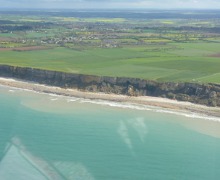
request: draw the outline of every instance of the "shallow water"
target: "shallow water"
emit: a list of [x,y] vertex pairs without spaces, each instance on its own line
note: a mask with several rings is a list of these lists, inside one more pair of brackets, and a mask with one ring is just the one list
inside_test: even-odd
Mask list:
[[0,179],[9,180],[21,180],[34,179],[39,180],[49,179],[54,180],[58,179],[95,180],[125,180],[166,179],[220,179],[220,123],[203,118],[192,118],[181,115],[166,113],[161,109],[102,101],[95,101],[36,93],[12,88],[0,87],[0,111],[1,115],[0,122]]

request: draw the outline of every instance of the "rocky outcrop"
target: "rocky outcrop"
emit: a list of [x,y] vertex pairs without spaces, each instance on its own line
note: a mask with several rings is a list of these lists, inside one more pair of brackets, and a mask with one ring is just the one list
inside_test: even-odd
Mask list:
[[65,88],[73,88],[93,92],[101,92],[108,93],[121,94],[131,96],[147,96],[164,97],[181,101],[188,101],[194,103],[201,104],[209,106],[220,106],[220,85],[216,84],[201,84],[182,82],[179,83],[175,82],[159,82],[153,81],[134,78],[116,77],[111,77],[88,75],[77,74],[61,72],[38,69],[22,67],[17,67],[5,65],[0,65],[0,76],[21,79],[27,81],[37,82],[38,83]]

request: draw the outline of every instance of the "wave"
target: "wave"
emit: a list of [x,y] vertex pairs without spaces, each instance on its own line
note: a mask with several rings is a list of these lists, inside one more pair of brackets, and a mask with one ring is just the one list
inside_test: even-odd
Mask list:
[[220,118],[212,116],[208,116],[203,114],[195,113],[188,113],[179,111],[177,112],[170,110],[166,110],[161,109],[157,110],[154,111],[161,113],[165,113],[179,115],[195,119],[211,120],[212,121],[220,122]]
[[117,102],[102,100],[95,100],[85,99],[81,99],[80,103],[90,103],[99,105],[103,105],[107,106],[116,107],[127,109],[142,110],[153,110],[149,108],[149,106],[144,105],[140,105],[129,103]]
[[59,97],[61,96],[56,94],[50,93],[49,94],[48,93],[44,93],[42,94],[48,94],[48,95],[54,97]]
[[[116,102],[104,100],[90,99],[81,98],[75,97],[70,97],[62,95],[58,95],[53,93],[49,93],[39,92],[32,90],[22,88],[10,87],[10,90],[14,90],[15,89],[24,91],[31,92],[39,94],[44,94],[54,97],[59,97],[66,98],[66,99],[68,103],[77,101],[81,103],[90,103],[105,106],[116,107],[126,109],[131,109],[145,111],[151,111],[155,112],[160,113],[172,114],[187,117],[197,119],[209,120],[213,121],[220,122],[220,118],[218,117],[210,116],[203,114],[189,112],[179,111],[169,110],[162,108],[154,106],[146,105],[141,105],[132,103]],[[50,100],[57,100],[57,98],[54,98]],[[7,87],[9,86],[4,86]]]
[[80,98],[71,98],[73,97],[67,99],[68,104],[70,102],[75,102],[80,100]]
[[128,103],[119,102],[115,102],[100,100],[95,100],[83,99],[79,102],[84,103],[90,103],[99,105],[103,105],[113,107],[117,107],[127,109],[131,109],[145,111],[151,111],[159,113],[163,113],[170,114],[178,115],[195,119],[211,120],[212,121],[220,122],[220,118],[197,113],[192,113],[181,111],[177,111],[164,109],[159,107],[145,105],[141,105]]
[[52,98],[49,100],[53,101],[57,101],[59,99],[57,98]]

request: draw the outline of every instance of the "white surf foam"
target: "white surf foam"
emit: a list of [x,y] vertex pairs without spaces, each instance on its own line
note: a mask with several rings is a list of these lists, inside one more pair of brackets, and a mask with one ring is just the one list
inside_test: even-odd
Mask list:
[[61,96],[56,94],[50,93],[47,95],[54,97],[58,97]]
[[[81,98],[71,97],[66,96],[62,95],[59,95],[51,93],[38,92],[36,91],[27,89],[10,87],[12,89],[17,89],[23,91],[31,92],[39,94],[45,94],[54,97],[59,97],[68,98],[67,102],[71,102],[78,101],[81,103],[90,103],[105,106],[116,107],[126,109],[131,109],[145,111],[152,111],[160,113],[166,113],[171,114],[188,117],[191,118],[199,119],[208,120],[219,122],[220,122],[220,118],[218,117],[210,116],[202,114],[195,113],[189,112],[183,112],[179,111],[169,110],[163,108],[152,106],[145,105],[141,105],[130,103],[116,102],[104,100],[97,100]],[[5,86],[3,87],[7,87],[9,86]],[[10,80],[14,81],[13,79]]]
[[85,99],[81,99],[80,103],[90,103],[100,105],[106,106],[117,107],[127,109],[142,110],[152,110],[148,107],[150,106],[141,105],[138,105],[130,103],[116,102],[111,101],[99,100],[93,100]]
[[75,102],[81,99],[79,98],[68,98],[67,101],[69,103],[71,102]]
[[57,98],[53,98],[49,100],[53,101],[57,101],[59,99]]
[[188,112],[190,113],[182,112],[179,111],[177,112],[171,110],[167,110],[159,109],[154,111],[161,113],[165,113],[179,115],[195,119],[211,120],[212,121],[220,122],[220,118],[212,116],[208,116],[203,114],[194,113],[190,112],[192,113]]
[[145,111],[152,111],[160,113],[165,113],[177,115],[183,116],[191,118],[207,120],[216,121],[220,122],[220,118],[212,116],[209,116],[202,114],[195,113],[185,112],[170,110],[165,109],[158,107],[143,105],[131,104],[119,102],[115,102],[100,100],[95,100],[83,99],[79,102],[84,103],[90,103],[100,105],[108,106],[113,107],[117,107],[127,109],[131,109]]

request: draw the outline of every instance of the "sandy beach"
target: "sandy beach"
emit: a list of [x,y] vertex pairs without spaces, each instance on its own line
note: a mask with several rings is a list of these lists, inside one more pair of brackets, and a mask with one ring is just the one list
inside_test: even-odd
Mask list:
[[188,102],[182,102],[174,100],[166,99],[167,98],[153,97],[145,96],[133,97],[122,95],[111,94],[97,93],[82,91],[75,89],[66,89],[52,86],[48,86],[40,84],[37,84],[33,82],[27,82],[19,80],[4,78],[0,78],[0,85],[30,90],[38,92],[46,93],[50,93],[59,95],[68,96],[87,99],[96,100],[96,99],[103,100],[118,102],[123,102],[137,104],[142,105],[146,105],[151,106],[160,107],[164,109],[170,110],[178,112],[191,113],[196,113],[196,114],[208,116],[220,118],[220,108],[218,107],[209,107]]

